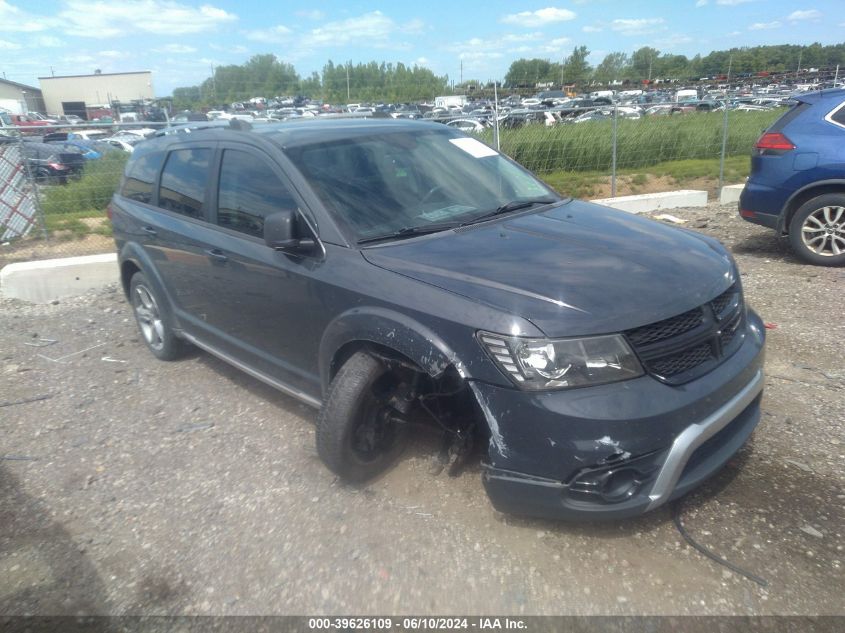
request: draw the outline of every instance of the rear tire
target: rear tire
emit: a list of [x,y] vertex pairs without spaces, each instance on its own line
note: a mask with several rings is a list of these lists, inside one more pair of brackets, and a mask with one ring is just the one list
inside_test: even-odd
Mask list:
[[403,450],[407,433],[406,424],[397,420],[398,412],[390,406],[389,401],[401,380],[380,361],[362,350],[350,357],[337,373],[329,388],[327,399],[319,414],[316,432],[317,452],[326,465],[341,478],[350,482],[363,482],[381,473],[394,463]]
[[845,194],[832,193],[818,196],[804,203],[795,213],[790,222],[789,233],[790,244],[799,257],[810,264],[825,266],[845,266]]
[[143,273],[137,272],[131,277],[129,297],[141,335],[149,350],[160,360],[168,361],[176,359],[183,355],[186,345],[184,341],[176,337],[168,314],[162,310],[162,300],[157,294]]

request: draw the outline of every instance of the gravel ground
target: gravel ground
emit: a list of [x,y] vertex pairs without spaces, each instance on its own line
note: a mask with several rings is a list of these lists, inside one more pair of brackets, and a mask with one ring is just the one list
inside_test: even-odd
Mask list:
[[[633,521],[578,525],[529,520],[496,513],[485,498],[476,462],[456,478],[431,473],[438,438],[421,433],[397,468],[363,488],[343,486],[321,464],[314,451],[313,411],[199,351],[176,363],[158,363],[141,345],[127,304],[116,287],[43,307],[0,300],[0,430],[0,613],[71,614],[401,614],[845,614],[842,598],[845,518],[845,372],[842,311],[845,271],[803,266],[770,231],[740,221],[733,206],[671,211],[688,226],[720,238],[733,250],[741,267],[747,298],[769,324],[764,417],[753,438],[724,471],[684,501],[684,524],[702,544],[769,582],[764,588],[707,560],[683,542],[666,507]],[[45,347],[30,346],[45,338],[58,341]],[[21,404],[6,403],[43,396],[47,399]]]

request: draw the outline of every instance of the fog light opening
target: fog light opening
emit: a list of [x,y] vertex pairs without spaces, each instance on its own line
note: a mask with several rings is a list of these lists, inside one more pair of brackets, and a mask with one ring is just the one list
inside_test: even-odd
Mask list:
[[637,470],[631,469],[620,469],[622,470],[610,471],[605,478],[601,490],[601,494],[607,501],[619,501],[633,497],[639,489],[642,483],[642,475]]

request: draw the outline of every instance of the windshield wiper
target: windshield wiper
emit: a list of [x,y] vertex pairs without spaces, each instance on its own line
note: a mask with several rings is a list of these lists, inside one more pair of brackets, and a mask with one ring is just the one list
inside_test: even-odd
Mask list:
[[495,216],[519,210],[540,204],[551,204],[559,200],[547,197],[541,198],[519,199],[508,202],[491,211],[487,212],[476,217],[465,223],[465,225],[472,224],[488,219]]
[[364,238],[357,241],[358,244],[362,244],[389,239],[399,239],[439,232],[461,226],[460,222],[449,222],[445,223],[428,224],[424,225],[403,227],[393,232],[377,236]]

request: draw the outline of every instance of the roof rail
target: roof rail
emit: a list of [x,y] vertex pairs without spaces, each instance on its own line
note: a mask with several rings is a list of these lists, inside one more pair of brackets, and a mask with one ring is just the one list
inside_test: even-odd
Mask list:
[[250,131],[253,126],[247,121],[236,119],[223,120],[217,119],[217,120],[198,122],[190,122],[183,124],[168,127],[157,130],[153,135],[155,137],[167,136],[175,134],[196,132],[208,129],[230,129],[238,131]]

